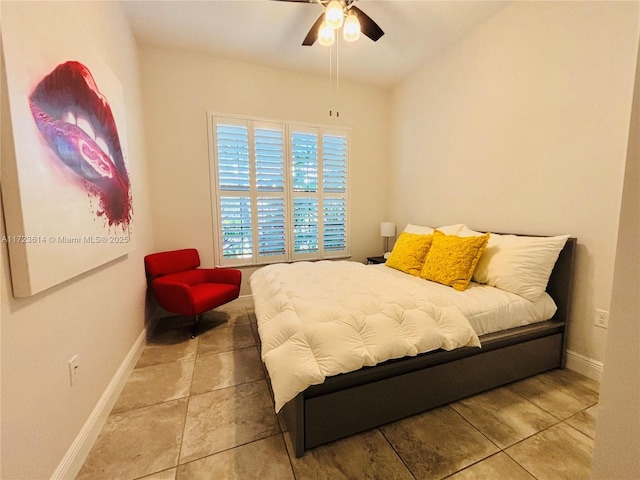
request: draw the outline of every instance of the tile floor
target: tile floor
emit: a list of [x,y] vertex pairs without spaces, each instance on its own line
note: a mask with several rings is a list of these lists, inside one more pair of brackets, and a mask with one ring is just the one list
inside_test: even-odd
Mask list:
[[259,344],[251,300],[244,297],[203,316],[200,336],[190,339],[191,326],[182,319],[175,318],[162,320],[131,375],[77,478],[81,480],[107,480],[292,479],[518,479],[585,479],[589,477],[598,400],[598,383],[565,369],[549,372],[311,450],[301,459],[294,458],[288,435],[275,413],[259,352]]

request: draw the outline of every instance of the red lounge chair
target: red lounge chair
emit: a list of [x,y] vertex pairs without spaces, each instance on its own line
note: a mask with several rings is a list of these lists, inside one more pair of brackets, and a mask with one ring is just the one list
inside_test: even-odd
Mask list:
[[161,307],[175,314],[194,317],[194,328],[192,338],[196,335],[200,314],[238,298],[240,290],[242,274],[240,270],[225,268],[214,268],[210,269],[200,268],[200,259],[197,249],[184,249],[157,253],[145,256],[144,261],[147,274],[150,278],[152,289]]

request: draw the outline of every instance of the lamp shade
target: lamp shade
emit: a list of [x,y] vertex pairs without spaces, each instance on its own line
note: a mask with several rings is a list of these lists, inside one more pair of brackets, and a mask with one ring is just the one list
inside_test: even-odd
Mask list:
[[325,17],[325,23],[330,27],[334,29],[338,29],[343,26],[344,18],[344,13],[343,6],[339,0],[333,0],[329,2],[326,8]]
[[360,23],[357,18],[355,14],[351,13],[346,17],[344,22],[343,31],[343,36],[346,41],[356,41],[360,36],[361,30]]
[[319,28],[318,33],[318,40],[321,46],[329,46],[333,44],[335,40],[335,33],[334,29],[328,26],[324,21]]
[[394,222],[381,222],[380,225],[380,235],[383,237],[391,237],[395,236],[396,227]]

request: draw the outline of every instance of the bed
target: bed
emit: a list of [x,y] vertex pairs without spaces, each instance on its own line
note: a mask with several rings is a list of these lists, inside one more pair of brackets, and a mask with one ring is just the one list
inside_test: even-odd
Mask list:
[[[465,397],[555,368],[564,368],[566,336],[571,298],[576,238],[566,238],[552,266],[545,292],[525,309],[528,313],[517,313],[509,306],[500,317],[490,318],[488,323],[472,323],[473,331],[467,338],[465,328],[451,330],[451,321],[444,322],[443,331],[453,331],[453,346],[450,339],[444,339],[441,348],[431,348],[424,353],[415,353],[408,344],[408,354],[398,357],[398,352],[388,360],[379,362],[366,357],[360,367],[349,361],[348,372],[318,377],[312,375],[305,385],[283,395],[277,392],[283,385],[296,384],[297,373],[293,369],[290,378],[277,379],[277,365],[285,366],[269,358],[270,344],[280,342],[290,329],[295,330],[299,315],[303,316],[331,302],[331,298],[323,293],[321,278],[309,273],[323,264],[340,262],[318,262],[316,267],[308,262],[292,268],[301,268],[303,273],[292,283],[316,287],[321,293],[320,303],[305,303],[304,299],[292,300],[292,293],[298,285],[282,288],[279,270],[288,270],[288,265],[272,266],[257,271],[250,279],[263,349],[263,356],[274,390],[277,411],[281,409],[297,456],[316,446],[440,406]],[[458,319],[456,312],[463,311],[469,316],[465,303],[474,303],[472,297],[482,297],[481,292],[495,287],[471,283],[461,305],[448,308],[451,288],[440,285],[434,290],[438,304],[436,317],[451,310],[454,324]],[[353,262],[341,262],[355,271],[366,269],[370,276],[388,279],[389,291],[397,291],[394,282],[407,274],[383,265],[356,266]],[[284,329],[274,335],[267,325],[275,310],[285,317]],[[411,293],[408,298],[397,302],[401,306],[415,296],[413,289],[428,281],[413,277],[408,280],[406,290]],[[305,364],[305,356],[287,362],[291,365]],[[430,299],[421,309],[430,312],[435,308]],[[520,315],[538,316],[533,321],[519,319]],[[293,341],[286,344],[295,350],[301,341]],[[374,297],[384,297],[385,291],[374,292]],[[343,306],[330,314],[346,310]],[[476,344],[474,337],[480,340],[481,348]]]

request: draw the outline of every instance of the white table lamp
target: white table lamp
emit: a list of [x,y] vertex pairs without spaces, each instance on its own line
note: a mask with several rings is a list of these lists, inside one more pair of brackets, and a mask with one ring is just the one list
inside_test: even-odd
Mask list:
[[385,238],[385,253],[383,257],[388,258],[389,254],[389,250],[388,246],[390,237],[394,237],[396,232],[396,228],[395,223],[391,222],[380,222],[380,235]]

